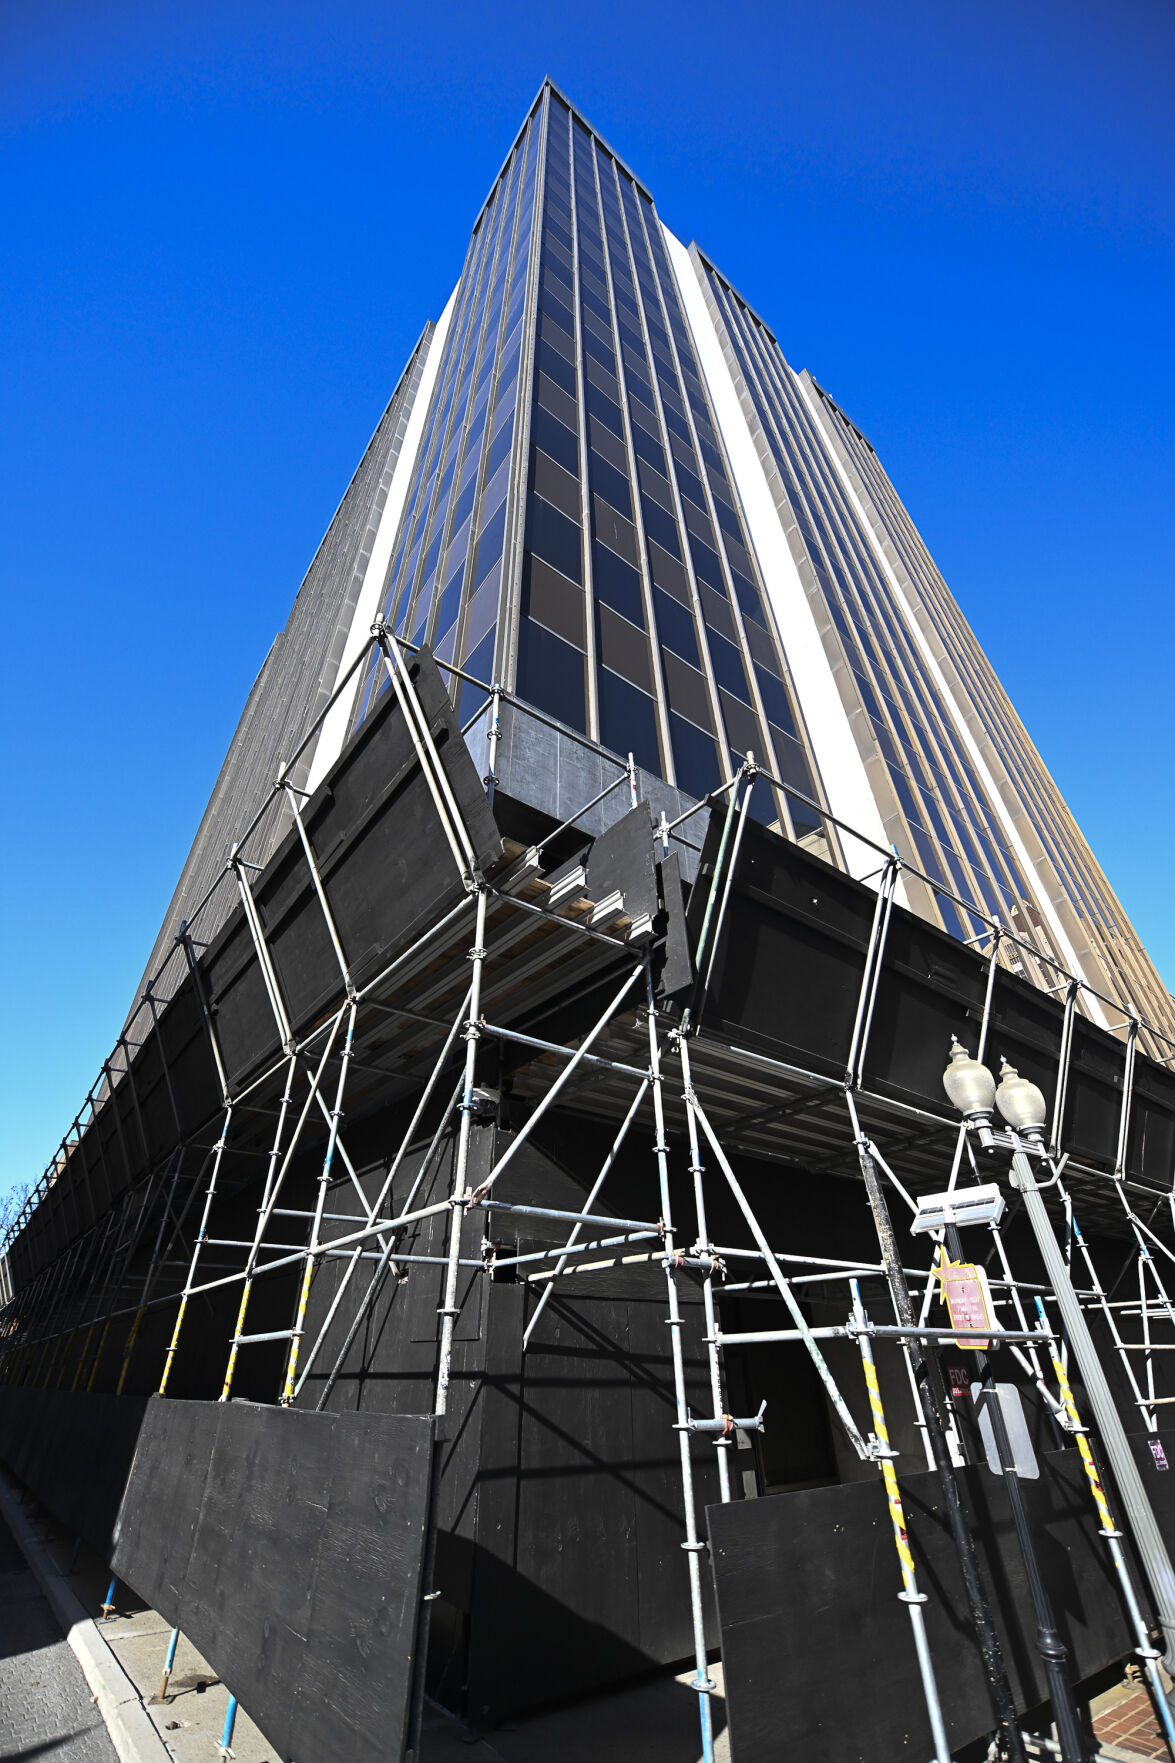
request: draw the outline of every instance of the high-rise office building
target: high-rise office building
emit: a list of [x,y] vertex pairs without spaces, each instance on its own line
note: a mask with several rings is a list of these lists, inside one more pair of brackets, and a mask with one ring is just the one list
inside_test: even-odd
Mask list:
[[[1066,1646],[1085,1701],[1128,1656],[1175,1667],[1175,1601],[1165,1483],[1149,1499],[1132,1458],[1165,1469],[1161,1404],[1175,1402],[1163,1265],[1175,1140],[1175,1011],[1154,970],[867,439],[703,253],[662,226],[649,193],[551,83],[544,84],[485,202],[446,310],[425,326],[250,695],[123,1032],[0,1255],[0,1459],[197,1651],[265,1734],[266,1754],[364,1763],[429,1755],[425,1696],[482,1726],[573,1700],[576,1726],[605,1740],[584,1697],[693,1660],[691,1726],[673,1754],[712,1759],[717,1653],[735,1763],[774,1763],[780,1745],[836,1763],[983,1752],[1052,1699]],[[978,1316],[1029,1423],[1020,1442],[1041,1472],[1028,1516],[1009,1529],[969,1393]],[[1150,1602],[1120,1609],[1103,1551],[1118,1538],[1068,1439],[1072,1393],[1044,1347],[1064,1331],[1116,1478]],[[990,1278],[976,1270],[966,1311],[930,1312],[951,1230],[981,1222]],[[950,1106],[941,1074],[952,1034],[1017,1066],[1003,1081],[953,1051]],[[1109,1298],[1131,1255],[1139,1296]],[[921,1369],[940,1353],[945,1407]]]
[[[773,332],[696,245],[686,248],[660,221],[650,192],[553,86],[545,83],[477,219],[458,285],[438,322],[425,331],[258,681],[152,962],[215,872],[208,833],[244,822],[278,762],[382,616],[396,633],[487,684],[493,682],[695,798],[720,785],[749,751],[774,781],[755,792],[751,813],[862,877],[878,869],[877,845],[901,856],[905,903],[962,939],[982,938],[993,915],[1021,940],[1007,960],[1047,990],[1063,968],[1088,981],[1082,1007],[1105,1026],[1121,1019],[1099,991],[1165,1034],[1175,1035],[1172,1001],[866,437],[810,373],[791,369]],[[330,714],[298,781],[319,780],[388,682],[374,659]],[[469,684],[460,691],[463,720],[480,700]]]

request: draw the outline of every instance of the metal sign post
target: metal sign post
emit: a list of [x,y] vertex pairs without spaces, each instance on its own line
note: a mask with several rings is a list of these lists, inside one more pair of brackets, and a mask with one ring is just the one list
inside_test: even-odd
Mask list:
[[[1004,1748],[1011,1763],[1026,1763],[1026,1753],[1016,1714],[1012,1692],[980,1570],[975,1542],[967,1523],[949,1451],[946,1432],[930,1370],[930,1361],[916,1332],[909,1333],[910,1362],[952,1538],[959,1559],[969,1614],[975,1631],[993,1713]],[[917,1327],[890,1213],[867,1139],[861,1134],[850,1092],[846,1092],[856,1137],[859,1160],[898,1323],[914,1332]]]
[[[1043,1663],[1063,1763],[1086,1763],[1087,1754],[1068,1671],[1068,1653],[1058,1631],[1040,1569],[1019,1482],[1021,1471],[1010,1437],[1004,1407],[985,1352],[976,1353],[976,1368],[980,1375],[982,1396],[981,1425],[985,1419],[995,1447],[995,1456],[1002,1469],[1008,1501],[1027,1580],[1037,1626],[1036,1647]],[[957,1225],[949,1220],[945,1226],[946,1247],[953,1262],[963,1262],[962,1243]]]

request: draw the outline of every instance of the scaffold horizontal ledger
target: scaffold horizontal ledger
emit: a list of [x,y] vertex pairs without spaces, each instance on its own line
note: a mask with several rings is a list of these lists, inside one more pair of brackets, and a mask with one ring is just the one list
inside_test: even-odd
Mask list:
[[[725,786],[694,804],[504,692],[416,651],[379,623],[268,792],[144,993],[3,1248],[0,1378],[9,1387],[173,1396],[187,1355],[222,1403],[269,1378],[268,1402],[327,1412],[397,1287],[417,1270],[435,1280],[439,1300],[426,1403],[442,1438],[473,1289],[521,1288],[520,1359],[533,1350],[561,1287],[640,1281],[664,1299],[667,1354],[647,1375],[663,1378],[680,1484],[681,1588],[688,1607],[703,1759],[713,1759],[714,1615],[705,1509],[744,1498],[739,1467],[788,1416],[746,1383],[766,1351],[805,1356],[845,1455],[883,1489],[910,1673],[936,1763],[976,1736],[953,1723],[927,1622],[944,1589],[920,1572],[907,1475],[934,1475],[988,1695],[990,1755],[1025,1758],[1024,1698],[1011,1679],[1003,1608],[960,1479],[976,1452],[970,1393],[943,1375],[940,1348],[964,1349],[986,1396],[995,1391],[982,1350],[996,1346],[1019,1388],[1038,1401],[1048,1447],[1080,1453],[1089,1519],[1174,1760],[1175,1731],[1159,1666],[1175,1667],[1175,1571],[1131,1439],[1145,1437],[1161,1457],[1160,1412],[1175,1399],[1163,1356],[1175,1346],[1175,1091],[1163,1088],[1175,1044],[970,900],[956,902],[986,927],[969,948],[924,925],[945,967],[915,975],[945,1032],[916,1051],[918,1073],[945,1064],[950,1030],[980,1062],[1016,1049],[995,1040],[1017,1020],[1051,1107],[1041,1133],[983,1129],[899,1069],[890,971],[913,972],[908,882],[956,898],[885,848],[863,885],[844,875],[842,852],[871,842],[805,797],[822,822],[821,850],[789,858],[868,901],[863,945],[843,933],[829,975],[840,1061],[751,1026],[741,1035],[720,996],[722,973],[756,959],[750,899],[764,891],[771,791],[789,792],[748,754]],[[332,705],[376,657],[405,763],[349,797],[333,772],[312,796],[291,778]],[[601,783],[564,821],[502,808],[496,760],[508,724],[526,721],[588,755]],[[427,913],[406,898],[395,943],[359,942],[346,862],[386,811],[410,872],[425,809],[433,863]],[[990,1317],[968,1330],[940,1310],[943,1271],[964,1258],[949,1198],[995,1183],[1007,1202],[980,1226]],[[605,1137],[578,1204],[514,1179],[561,1110],[598,1124]],[[747,1161],[784,1170],[813,1207],[831,1182],[847,1220],[841,1253],[818,1253],[746,1172]],[[1080,1763],[1074,1664],[1038,1601],[1036,1630],[1062,1756]],[[418,1608],[404,1747],[420,1752],[432,1600]],[[1021,1489],[1000,1404],[983,1403],[1015,1516]],[[292,985],[288,925],[306,942],[313,913],[313,983]],[[420,1575],[427,1592],[437,1573],[437,1489]],[[906,1237],[928,1193],[946,1204],[941,1224]],[[285,835],[263,867],[249,853],[276,816]],[[320,836],[324,802],[352,818],[331,848]],[[366,1123],[383,1108],[395,1138],[374,1147]],[[227,1338],[209,1333],[225,1293],[235,1305]],[[650,1150],[643,1187],[628,1175],[635,1146]],[[893,1444],[895,1401],[918,1455]],[[1122,1020],[1110,1033],[1090,1021],[1091,1000]],[[1027,1516],[1020,1536],[1030,1588],[1034,1545]],[[738,1241],[714,1241],[715,1218],[736,1221]],[[371,716],[343,754],[380,738]],[[732,1732],[739,1752],[739,1704],[727,1670]]]

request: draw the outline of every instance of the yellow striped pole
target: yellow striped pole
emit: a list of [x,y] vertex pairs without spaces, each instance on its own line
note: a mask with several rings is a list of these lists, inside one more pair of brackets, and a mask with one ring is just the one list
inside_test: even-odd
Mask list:
[[854,1318],[872,1420],[874,1455],[881,1471],[903,1583],[899,1598],[906,1603],[910,1618],[928,1715],[935,1746],[935,1763],[950,1763],[950,1754],[925,1627],[922,1606],[927,1600],[918,1590],[915,1565],[909,1543],[902,1500],[892,1459],[893,1455],[870,1339],[867,1332],[868,1320],[861,1301],[858,1281],[850,1280]]
[[87,1393],[92,1391],[95,1380],[109,1330],[110,1324],[108,1319],[104,1324],[100,1335],[97,1349],[86,1384]]
[[115,1394],[119,1396],[123,1393],[129,1371],[133,1350],[144,1312],[142,1305],[136,1314],[128,1333]]
[[244,1284],[224,1379],[219,1400],[225,1402],[229,1399],[239,1348],[239,1339],[244,1326],[251,1290],[252,1280],[249,1276]]
[[233,1105],[230,1101],[226,1108],[220,1136],[214,1147],[213,1163],[199,1226],[196,1234],[189,1268],[157,1393],[161,1396],[165,1394],[171,1373],[190,1294],[193,1288],[201,1251],[206,1237],[210,1213],[217,1187],[219,1173],[233,1114]]
[[319,1177],[317,1201],[305,1263],[296,1316],[292,1331],[285,1381],[280,1401],[282,1405],[291,1405],[295,1396],[297,1367],[309,1295],[317,1261],[322,1251],[320,1236],[326,1197],[342,1112],[342,1104],[349,1064],[352,1054],[358,1003],[352,999],[343,1050],[322,1171]]
[[[1135,1632],[1136,1652],[1146,1670],[1170,1757],[1175,1761],[1175,1721],[1158,1668],[1161,1653],[1154,1647],[1139,1605],[1121,1544],[1121,1533],[1115,1525],[1098,1469],[1081,1420],[1055,1338],[1049,1338],[1048,1348],[1061,1399],[1072,1426],[1090,1490],[1101,1521],[1101,1532],[1110,1551]],[[1042,1331],[1049,1331],[1048,1319],[1042,1300],[1037,1296],[1035,1302]]]
[[76,1328],[69,1333],[57,1372],[57,1387],[61,1387],[68,1369],[69,1359],[77,1333]]
[[92,1322],[87,1328],[78,1359],[70,1391],[76,1391],[88,1358],[90,1343],[92,1338],[94,1326]]
[[163,1370],[157,1392],[161,1396],[165,1394],[176,1352],[188,1301],[188,1294],[186,1290],[181,1299],[171,1339],[166,1356]]

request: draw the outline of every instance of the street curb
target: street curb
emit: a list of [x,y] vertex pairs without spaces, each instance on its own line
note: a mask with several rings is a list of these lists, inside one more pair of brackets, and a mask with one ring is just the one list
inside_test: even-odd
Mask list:
[[0,1476],[0,1512],[8,1524],[83,1671],[121,1763],[172,1763],[171,1753],[147,1713],[136,1688],[71,1587],[65,1583],[43,1542],[37,1537],[7,1475]]

